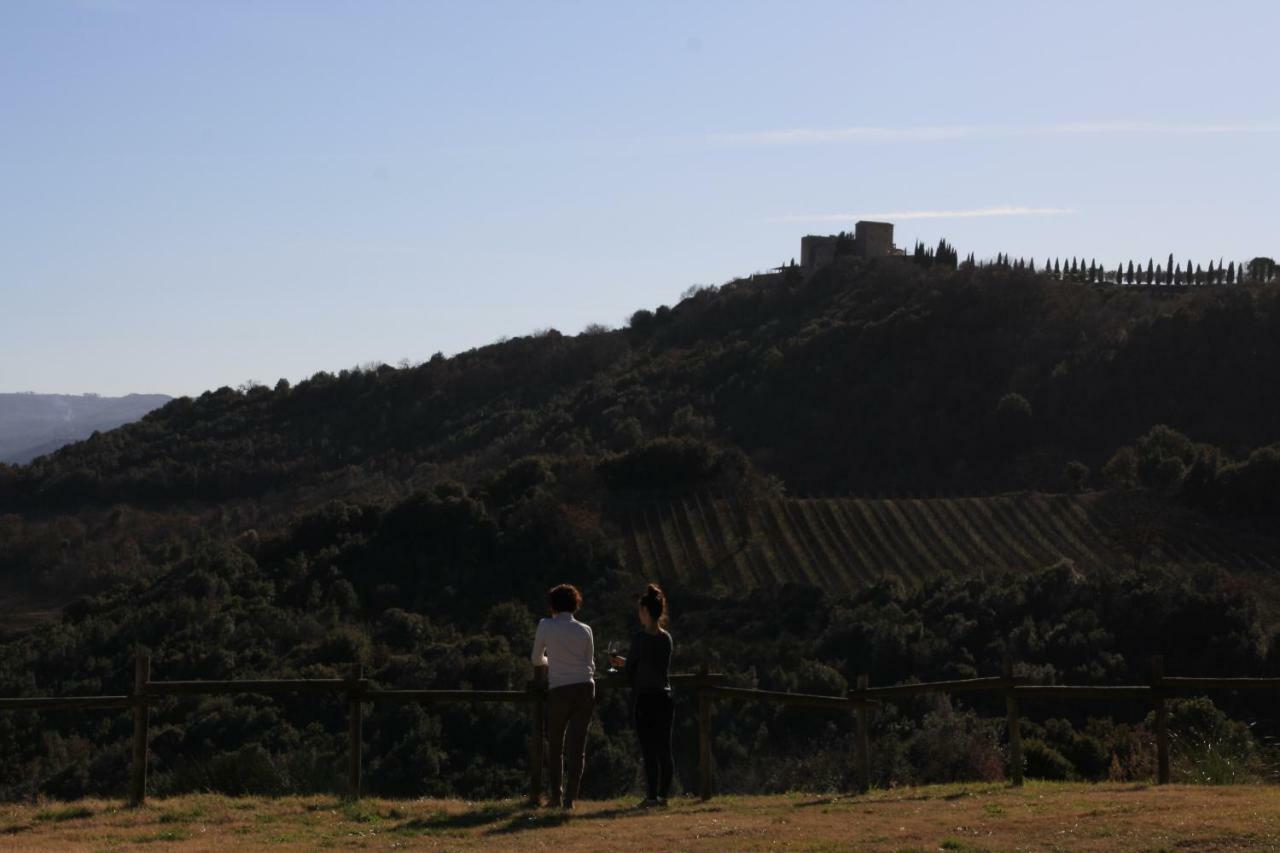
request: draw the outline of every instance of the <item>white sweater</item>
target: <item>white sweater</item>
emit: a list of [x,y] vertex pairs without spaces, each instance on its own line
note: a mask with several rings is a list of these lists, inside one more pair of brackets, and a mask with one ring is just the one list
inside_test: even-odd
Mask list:
[[552,688],[581,683],[593,683],[595,670],[593,634],[589,626],[576,620],[571,613],[556,613],[553,617],[541,619],[537,627],[531,661],[536,666],[548,666],[548,686]]

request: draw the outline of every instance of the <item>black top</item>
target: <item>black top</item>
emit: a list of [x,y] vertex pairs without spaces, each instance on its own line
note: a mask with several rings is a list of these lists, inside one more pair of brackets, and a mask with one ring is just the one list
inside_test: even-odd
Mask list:
[[658,692],[670,692],[668,675],[673,646],[673,642],[669,633],[664,630],[660,630],[652,635],[644,630],[635,635],[631,647],[630,653],[627,657],[625,670],[632,687],[637,693]]

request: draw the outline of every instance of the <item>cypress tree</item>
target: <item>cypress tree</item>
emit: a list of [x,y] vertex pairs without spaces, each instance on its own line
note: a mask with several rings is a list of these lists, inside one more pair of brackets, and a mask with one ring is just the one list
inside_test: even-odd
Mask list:
[[1197,264],[1195,268],[1193,282],[1196,286],[1203,284],[1203,272],[1201,267]]
[[1166,284],[1171,285],[1174,283],[1173,277],[1174,271],[1174,258],[1172,253],[1170,253],[1166,267],[1167,273],[1166,272],[1167,279]]
[[1181,264],[1179,263],[1176,268],[1174,275],[1174,284],[1180,287],[1183,283],[1183,274]]
[[1131,259],[1128,264],[1126,276],[1126,284],[1132,285],[1134,282],[1134,265]]
[[1058,259],[1054,259],[1053,275],[1056,280],[1061,277],[1060,263]]
[[1231,285],[1235,284],[1236,272],[1236,266],[1234,261],[1229,264],[1226,280],[1226,284]]
[[1217,274],[1215,270],[1214,262],[1210,261],[1206,276],[1206,284],[1213,285],[1217,284]]
[[1153,259],[1149,258],[1149,260],[1146,275],[1146,284],[1151,285],[1155,283]]
[[1031,257],[1029,264],[1029,270],[1033,275],[1036,271],[1034,257]]

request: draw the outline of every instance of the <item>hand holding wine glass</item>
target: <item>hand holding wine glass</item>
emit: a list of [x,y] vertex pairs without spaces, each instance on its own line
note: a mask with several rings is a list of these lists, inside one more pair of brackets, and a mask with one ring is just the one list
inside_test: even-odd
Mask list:
[[620,667],[625,666],[625,658],[619,655],[621,645],[617,640],[609,642],[607,649],[609,664],[609,673],[616,673]]

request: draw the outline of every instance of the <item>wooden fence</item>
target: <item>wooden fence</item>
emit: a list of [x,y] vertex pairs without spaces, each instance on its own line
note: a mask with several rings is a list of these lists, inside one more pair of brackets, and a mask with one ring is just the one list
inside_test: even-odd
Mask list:
[[[704,666],[699,673],[671,675],[673,689],[695,693],[698,705],[699,755],[699,796],[706,801],[713,793],[711,712],[713,701],[752,701],[856,712],[855,779],[860,792],[870,788],[870,711],[884,701],[930,693],[997,692],[1005,698],[1011,784],[1023,784],[1023,762],[1019,707],[1024,700],[1123,699],[1149,704],[1155,716],[1157,783],[1168,784],[1170,776],[1167,697],[1182,691],[1280,690],[1280,678],[1167,677],[1162,656],[1153,657],[1152,661],[1149,684],[1109,686],[1032,685],[1015,676],[1008,660],[1001,676],[871,687],[867,675],[858,676],[855,689],[842,696],[801,694],[733,687],[726,676],[710,673]],[[543,743],[545,724],[546,684],[535,678],[522,690],[381,689],[371,686],[359,664],[352,665],[347,678],[198,681],[151,681],[149,654],[140,651],[136,658],[134,686],[131,694],[119,696],[0,698],[0,710],[34,710],[130,709],[133,716],[132,758],[128,802],[134,806],[144,803],[146,792],[150,706],[161,698],[202,695],[324,693],[345,695],[348,706],[349,732],[347,797],[358,799],[361,794],[363,725],[363,704],[381,702],[422,704],[496,702],[528,705],[531,725],[529,741],[530,801],[536,803],[543,792]],[[621,674],[597,678],[597,688],[616,689],[628,686]]]

